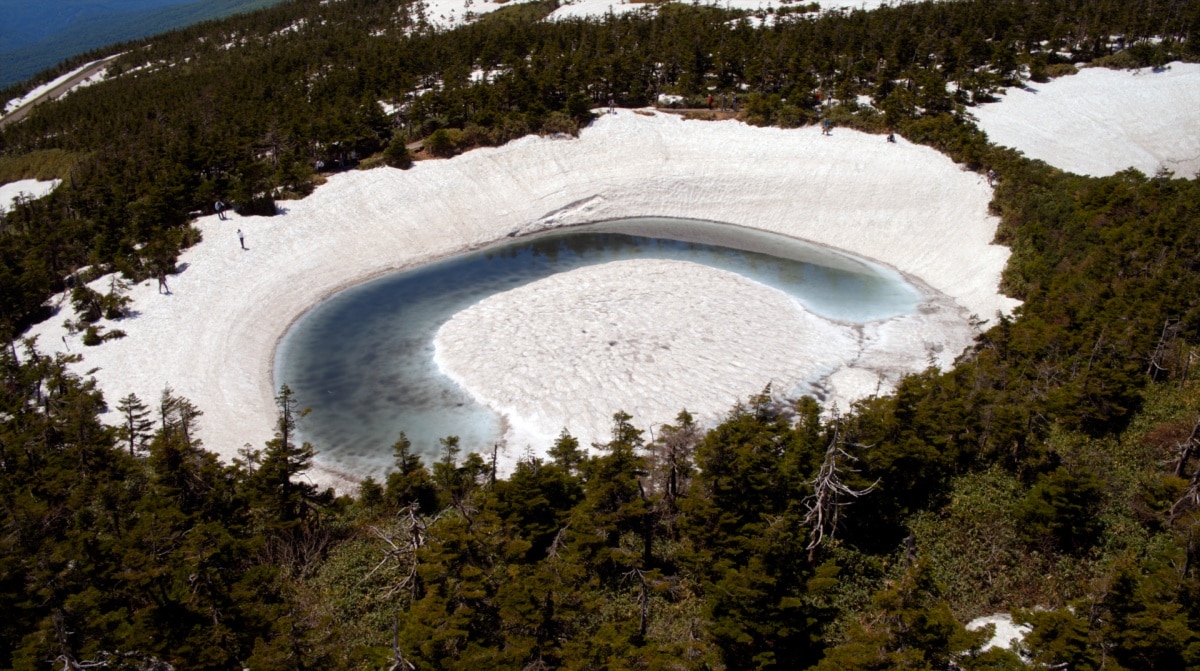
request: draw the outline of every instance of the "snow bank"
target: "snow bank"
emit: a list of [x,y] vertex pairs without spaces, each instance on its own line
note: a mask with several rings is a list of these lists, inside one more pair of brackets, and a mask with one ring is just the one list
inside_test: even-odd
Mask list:
[[625,0],[566,0],[553,12],[546,19],[552,21],[581,18],[599,18],[610,14],[619,15],[644,9],[653,10],[654,5],[645,3],[636,3]]
[[1028,156],[1080,175],[1105,176],[1133,167],[1151,176],[1164,166],[1180,177],[1193,178],[1200,170],[1200,63],[1174,63],[1160,71],[1149,70],[1121,71],[1089,67],[1075,75],[1059,78],[1045,84],[1032,83],[1025,89],[1009,89],[1003,102],[984,105],[974,111],[979,125],[994,143],[1017,148]]
[[990,624],[995,626],[992,638],[982,646],[983,650],[998,648],[1016,650],[1016,644],[1022,641],[1027,634],[1033,630],[1027,625],[1016,625],[1008,613],[1001,613],[988,616],[979,617],[966,624],[966,630],[977,631]]
[[[779,233],[840,249],[890,265],[955,307],[946,316],[961,326],[972,312],[986,319],[1017,304],[996,291],[1009,251],[991,243],[998,220],[986,214],[991,192],[984,181],[931,149],[840,129],[824,138],[816,127],[792,130],[750,127],[736,122],[685,121],[672,115],[620,110],[600,118],[577,139],[527,137],[502,147],[477,150],[449,160],[420,162],[408,172],[386,168],[335,175],[307,199],[282,203],[287,213],[271,218],[199,219],[204,241],[180,255],[184,271],[169,278],[171,295],[157,295],[154,281],[131,289],[136,317],[116,323],[129,337],[86,348],[68,336],[72,351],[84,353],[76,372],[91,370],[110,403],[131,392],[153,400],[167,384],[204,410],[199,432],[208,448],[229,459],[246,443],[260,447],[272,434],[274,416],[272,366],[275,345],[295,318],[338,289],[387,272],[468,250],[512,235],[607,219],[646,216],[710,219]],[[884,344],[928,337],[903,320],[880,323],[873,338]],[[44,351],[62,350],[63,313],[33,328]],[[248,251],[239,248],[236,230],[245,231]],[[336,474],[317,473],[314,479],[337,483]]]
[[[42,85],[31,90],[24,95],[10,100],[6,103],[3,112],[0,116],[8,115],[36,99],[43,94],[53,89],[88,68],[101,61],[113,59],[121,54],[116,55],[89,62]],[[104,75],[96,74],[80,83],[83,85],[89,85],[103,80]]]
[[[656,4],[648,2],[631,2],[627,0],[566,0],[548,17],[550,21],[574,18],[597,18],[612,14],[617,15],[646,8],[653,12],[656,8]],[[806,0],[799,0],[795,3],[787,4],[774,0],[680,0],[680,4],[689,4],[699,6],[710,6],[726,9],[747,10],[753,12],[764,12],[769,9],[777,9],[807,4]],[[884,0],[826,0],[819,3],[821,11],[846,10],[858,9],[872,10],[888,4],[901,4]],[[761,28],[764,22],[752,20],[751,24]],[[773,25],[774,21],[770,20],[764,25]]]
[[50,193],[60,184],[61,180],[40,181],[35,179],[27,179],[0,185],[0,213],[7,212],[13,205],[17,198],[24,198],[35,199],[40,198]]
[[510,430],[506,438],[518,454],[527,445],[548,447],[565,426],[585,444],[606,439],[614,411],[625,410],[642,426],[666,423],[685,407],[705,421],[729,409],[731,399],[745,398],[772,381],[776,389],[787,390],[850,363],[860,351],[853,330],[812,314],[787,294],[727,271],[683,261],[631,260],[581,268],[490,297],[455,315],[437,333],[435,361],[447,374],[483,404],[503,415]]
[[498,10],[506,6],[528,2],[533,0],[507,0],[500,2],[489,0],[423,0],[425,18],[430,25],[440,29],[448,30],[464,25],[481,16]]

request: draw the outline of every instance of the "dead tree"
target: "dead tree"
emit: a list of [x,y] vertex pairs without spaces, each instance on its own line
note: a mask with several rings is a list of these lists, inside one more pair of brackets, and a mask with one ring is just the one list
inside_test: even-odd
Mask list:
[[392,664],[387,671],[415,671],[416,667],[412,663],[405,659],[400,648],[399,641],[399,610],[394,614],[393,631],[393,655]]
[[374,526],[369,527],[372,532],[390,547],[379,562],[362,580],[365,581],[386,566],[393,565],[402,568],[403,577],[399,582],[394,584],[384,593],[383,598],[387,599],[402,591],[407,591],[411,603],[421,597],[421,581],[418,573],[419,563],[418,551],[427,544],[430,538],[429,526],[437,521],[437,517],[427,522],[417,512],[418,508],[414,503],[400,510],[401,529],[394,533],[386,532]]
[[649,587],[646,572],[637,568],[633,568],[624,576],[628,578],[636,578],[640,586],[639,600],[640,612],[638,640],[644,642],[648,631],[649,607]]
[[825,542],[826,538],[832,539],[837,529],[840,510],[855,499],[867,494],[878,485],[879,480],[864,489],[853,489],[843,482],[840,474],[843,469],[838,460],[855,461],[854,457],[841,448],[837,427],[826,451],[823,462],[815,478],[809,483],[813,488],[813,493],[805,498],[806,514],[803,522],[811,528],[810,541],[806,548],[809,552],[808,556],[810,563],[814,560],[817,548]]
[[1183,477],[1187,463],[1194,454],[1197,447],[1200,446],[1200,419],[1198,419],[1187,439],[1177,444],[1178,452],[1175,465],[1174,473],[1176,477]]
[[1157,380],[1159,373],[1171,373],[1166,363],[1182,328],[1182,323],[1178,320],[1167,319],[1165,322],[1159,339],[1153,352],[1150,357],[1146,373],[1153,380]]

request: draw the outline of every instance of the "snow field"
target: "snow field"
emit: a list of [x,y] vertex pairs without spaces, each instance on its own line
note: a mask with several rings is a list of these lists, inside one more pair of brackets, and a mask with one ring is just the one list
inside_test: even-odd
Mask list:
[[783,391],[850,361],[859,350],[853,332],[809,312],[787,294],[729,272],[683,261],[635,260],[609,263],[561,273],[523,287],[492,296],[457,314],[439,330],[435,340],[438,367],[485,405],[504,415],[510,428],[507,442],[522,451],[525,445],[549,446],[564,427],[587,444],[606,439],[614,411],[625,410],[640,424],[662,424],[686,407],[705,415],[705,421],[729,409],[729,401],[759,392],[768,381]]
[[60,184],[61,180],[40,181],[35,179],[25,179],[0,185],[0,213],[6,212],[12,207],[15,200],[21,197],[35,199],[45,196],[55,189]]
[[1087,67],[1075,75],[1062,77],[1044,84],[1030,83],[1029,87],[1009,89],[1002,102],[987,104],[973,110],[979,125],[994,143],[1019,149],[1027,156],[1079,175],[1106,176],[1131,167],[1152,176],[1162,167],[1183,178],[1195,178],[1200,171],[1200,63],[1173,63],[1159,72],[1150,69],[1123,71]]
[[[244,444],[259,447],[272,436],[275,412],[272,368],[275,346],[290,324],[310,307],[340,289],[372,277],[478,247],[511,235],[594,221],[641,216],[709,219],[794,236],[889,264],[926,290],[941,316],[959,330],[972,313],[987,319],[1017,304],[996,291],[1009,250],[991,243],[998,220],[986,214],[991,192],[984,181],[931,149],[844,130],[823,138],[817,128],[791,130],[755,128],[735,122],[701,122],[622,110],[598,119],[576,139],[528,137],[498,148],[479,149],[449,160],[420,162],[408,172],[386,168],[336,175],[307,199],[282,203],[287,212],[274,218],[206,217],[197,221],[204,241],[180,255],[184,271],[169,278],[171,295],[159,295],[153,281],[130,290],[137,316],[106,326],[124,330],[129,337],[86,348],[61,326],[69,309],[32,329],[44,352],[63,351],[65,341],[84,358],[73,369],[82,374],[92,369],[110,404],[130,392],[152,401],[167,384],[203,409],[199,432],[207,448],[230,460]],[[878,343],[911,343],[939,340],[929,326],[912,316],[871,325]],[[312,476],[319,483],[349,486],[347,475],[316,469]],[[937,361],[946,367],[958,352],[945,349]],[[246,232],[247,252],[238,247],[237,229]]]

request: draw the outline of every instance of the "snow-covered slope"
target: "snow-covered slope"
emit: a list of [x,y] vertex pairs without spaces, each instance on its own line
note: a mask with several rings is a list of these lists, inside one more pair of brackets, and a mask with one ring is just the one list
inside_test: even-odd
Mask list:
[[[206,446],[229,459],[245,444],[260,445],[272,434],[274,411],[271,367],[276,343],[293,320],[330,293],[364,279],[523,233],[590,221],[637,216],[662,216],[722,221],[810,240],[886,263],[922,283],[931,296],[941,296],[959,326],[974,312],[986,320],[1016,304],[996,291],[1009,251],[991,243],[998,220],[986,214],[991,192],[984,181],[931,149],[844,130],[824,138],[817,128],[790,130],[751,127],[735,122],[688,122],[673,116],[619,110],[598,120],[577,139],[528,137],[498,148],[480,149],[449,160],[421,162],[408,172],[383,168],[334,176],[308,199],[284,203],[287,213],[273,218],[207,217],[198,222],[205,240],[180,256],[187,270],[169,278],[171,295],[159,295],[152,281],[131,290],[137,316],[108,326],[123,329],[129,337],[85,349],[75,336],[65,336],[73,351],[84,353],[78,372],[92,370],[110,403],[131,392],[153,400],[167,384],[205,410],[200,429]],[[62,350],[64,313],[34,328],[44,350]],[[899,324],[876,338],[881,342],[929,339],[927,325]],[[237,229],[245,232],[248,252],[238,246]],[[956,352],[946,351],[939,360],[945,365]],[[320,480],[335,482],[334,474],[316,474]]]
[[1010,89],[1001,102],[984,105],[974,112],[979,124],[993,142],[1021,150],[1026,155],[1079,175],[1104,176],[1132,167],[1152,176],[1162,167],[1188,179],[1200,173],[1200,63],[1173,63],[1165,69],[1125,71],[1093,68],[1043,84],[1032,83],[1025,89]]
[[[632,2],[628,0],[564,0],[550,16],[550,21],[571,18],[589,18],[602,17],[610,13],[617,15],[641,9],[654,10],[656,4],[645,2]],[[736,9],[760,12],[807,4],[804,0],[794,3],[784,3],[777,0],[677,0],[682,4],[690,4],[700,6],[712,6],[724,9]],[[819,3],[821,11],[852,9],[872,10],[887,4],[899,4],[899,2],[888,2],[884,0],[826,0]]]
[[52,191],[60,184],[61,180],[40,181],[35,179],[25,179],[0,185],[0,213],[6,212],[12,206],[15,199],[20,198],[36,199],[46,195]]

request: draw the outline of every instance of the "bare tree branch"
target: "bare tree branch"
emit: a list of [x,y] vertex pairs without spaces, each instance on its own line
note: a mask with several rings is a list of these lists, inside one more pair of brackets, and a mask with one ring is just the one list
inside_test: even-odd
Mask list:
[[835,423],[834,434],[826,451],[823,462],[815,478],[809,483],[813,488],[813,493],[804,499],[806,514],[803,522],[812,529],[807,547],[810,562],[814,559],[817,548],[825,542],[826,537],[832,539],[837,529],[840,510],[851,503],[855,499],[865,495],[876,488],[878,481],[863,489],[853,489],[841,481],[839,460],[856,461],[855,457],[843,450],[839,441],[840,430]]

